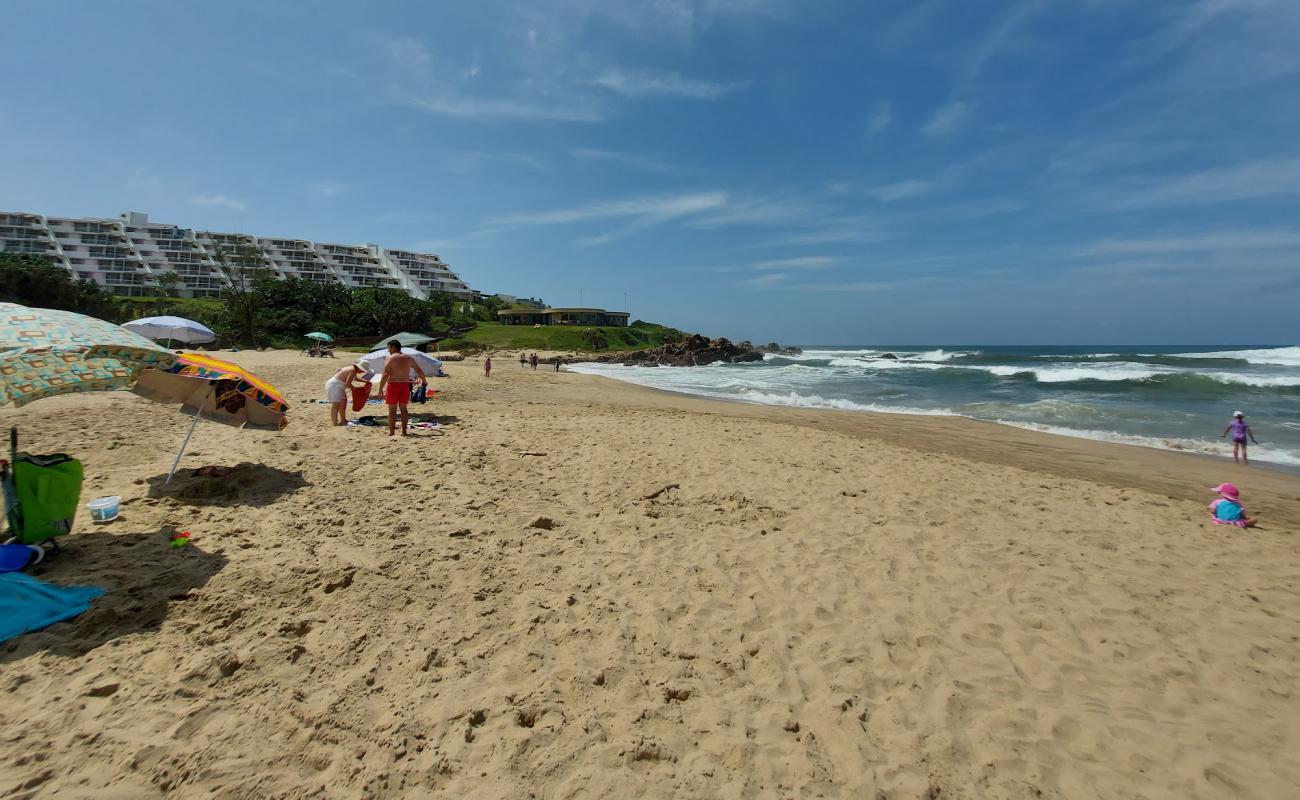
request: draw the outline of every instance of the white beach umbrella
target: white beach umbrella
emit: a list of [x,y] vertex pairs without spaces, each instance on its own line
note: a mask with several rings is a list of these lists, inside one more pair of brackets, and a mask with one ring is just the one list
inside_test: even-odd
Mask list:
[[179,341],[188,344],[200,344],[214,341],[216,337],[214,332],[199,322],[176,316],[154,316],[140,319],[125,323],[122,327],[153,340]]
[[[441,373],[443,364],[440,360],[429,355],[409,347],[402,347],[401,352],[414,358],[427,377],[434,377]],[[382,373],[389,354],[386,348],[370,352],[358,361],[366,370],[376,373]],[[412,371],[410,377],[414,378],[416,374]]]

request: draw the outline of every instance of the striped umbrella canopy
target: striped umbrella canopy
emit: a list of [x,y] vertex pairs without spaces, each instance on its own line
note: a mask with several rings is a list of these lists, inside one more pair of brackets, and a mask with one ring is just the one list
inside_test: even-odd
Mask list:
[[165,403],[180,403],[182,412],[192,415],[193,420],[176,456],[166,481],[170,482],[199,420],[203,419],[244,428],[278,431],[287,426],[289,406],[283,395],[269,383],[238,365],[200,354],[184,353],[177,356],[176,364],[164,370],[156,369],[146,370],[132,391],[149,399]]
[[147,366],[170,367],[175,361],[175,355],[144,337],[102,320],[72,312],[27,307],[11,303],[0,303],[0,405],[22,406],[37,399],[66,393],[123,389],[133,385]]
[[273,431],[278,431],[287,425],[289,405],[281,393],[266,381],[236,364],[196,353],[182,353],[177,356],[176,363],[167,369],[146,370],[132,390],[143,397],[163,403],[179,403],[183,412],[227,425]]

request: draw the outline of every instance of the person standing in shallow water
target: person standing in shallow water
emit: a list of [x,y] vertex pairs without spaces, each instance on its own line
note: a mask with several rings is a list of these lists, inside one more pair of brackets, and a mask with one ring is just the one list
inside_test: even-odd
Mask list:
[[1220,437],[1225,439],[1231,431],[1233,439],[1233,451],[1234,461],[1247,465],[1247,437],[1252,443],[1258,444],[1249,425],[1244,420],[1244,413],[1236,410],[1233,415],[1233,419]]

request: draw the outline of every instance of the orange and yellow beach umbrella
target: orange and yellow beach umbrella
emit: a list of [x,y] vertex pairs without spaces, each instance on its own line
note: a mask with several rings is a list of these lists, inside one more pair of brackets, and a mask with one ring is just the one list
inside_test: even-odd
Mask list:
[[169,473],[169,482],[200,418],[238,427],[272,431],[279,431],[287,425],[289,406],[283,395],[268,382],[236,364],[196,353],[181,353],[170,368],[145,370],[131,391],[157,402],[179,404],[182,412],[193,416],[194,420]]

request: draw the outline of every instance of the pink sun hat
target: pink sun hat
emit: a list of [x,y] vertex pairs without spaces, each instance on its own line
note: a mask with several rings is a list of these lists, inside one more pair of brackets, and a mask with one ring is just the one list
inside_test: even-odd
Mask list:
[[1212,487],[1210,491],[1215,492],[1225,499],[1233,501],[1239,501],[1239,490],[1234,484],[1228,483],[1224,483],[1216,487]]

